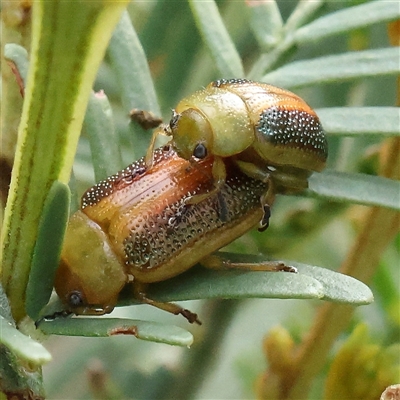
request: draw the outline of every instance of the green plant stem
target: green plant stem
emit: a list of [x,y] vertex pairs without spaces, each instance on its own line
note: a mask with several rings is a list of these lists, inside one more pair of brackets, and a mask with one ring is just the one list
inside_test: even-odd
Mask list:
[[[348,325],[354,313],[354,307],[332,303],[328,303],[320,308],[310,332],[300,345],[297,354],[293,367],[294,373],[286,376],[282,382],[282,399],[295,399],[304,398],[304,394],[307,393],[313,379],[323,366],[331,347],[338,336]],[[375,207],[366,214],[364,225],[352,249],[340,268],[340,272],[350,275],[366,283],[370,281],[376,270],[380,259],[387,246],[399,231],[400,213],[393,211]],[[400,179],[400,160],[398,156],[400,149],[400,139],[393,139],[390,144],[389,153],[383,171],[384,175],[393,179]]]
[[[1,110],[1,132],[0,153],[2,158],[6,161],[10,168],[13,164],[15,149],[17,138],[18,125],[21,117],[22,97],[11,67],[5,57],[1,57],[1,77],[2,81]],[[6,0],[2,2],[2,10],[1,14],[2,24],[2,47],[7,43],[16,43],[28,49],[31,36],[31,29],[30,6],[19,1]],[[2,166],[2,170],[6,167]]]
[[25,292],[28,279],[32,255],[37,235],[38,225],[47,193],[55,179],[68,184],[72,164],[87,103],[93,81],[113,29],[128,1],[113,2],[101,1],[92,2],[82,1],[67,2],[59,0],[34,2],[32,25],[32,54],[21,123],[19,128],[17,149],[10,190],[1,238],[2,282],[9,299],[14,318],[18,321],[25,315]]

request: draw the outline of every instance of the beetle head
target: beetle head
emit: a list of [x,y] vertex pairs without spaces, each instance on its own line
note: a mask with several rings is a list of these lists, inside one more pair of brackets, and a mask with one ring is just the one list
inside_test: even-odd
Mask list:
[[172,143],[174,148],[180,157],[189,160],[193,157],[200,159],[212,154],[213,139],[213,135],[211,127],[206,117],[199,111],[192,108],[188,108],[178,115],[174,110],[169,126],[170,135],[173,137]]
[[64,241],[60,264],[56,275],[55,286],[57,293],[69,310],[77,314],[103,314],[111,311],[116,303],[118,295],[125,283],[126,277],[123,267],[112,250],[107,238],[101,227],[91,220],[82,212],[78,210],[70,219]]

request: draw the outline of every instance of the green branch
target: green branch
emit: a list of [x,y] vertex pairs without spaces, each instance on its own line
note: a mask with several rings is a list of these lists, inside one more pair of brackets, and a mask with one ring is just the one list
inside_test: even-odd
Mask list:
[[113,29],[128,1],[113,2],[55,1],[38,1],[34,3],[33,12],[32,52],[24,105],[9,197],[5,214],[1,240],[2,282],[9,298],[14,318],[19,321],[25,314],[25,293],[29,275],[31,261],[37,236],[38,225],[46,197],[54,181],[68,182],[87,102],[95,76]]

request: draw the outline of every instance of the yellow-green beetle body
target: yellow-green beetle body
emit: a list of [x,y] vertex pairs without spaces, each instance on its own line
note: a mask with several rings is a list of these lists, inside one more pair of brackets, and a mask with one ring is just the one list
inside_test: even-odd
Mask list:
[[262,83],[241,79],[221,80],[210,83],[206,88],[185,98],[178,103],[168,127],[165,128],[166,134],[172,136],[172,145],[181,157],[187,159],[202,159],[208,156],[215,156],[213,174],[218,188],[226,175],[221,158],[232,157],[242,171],[252,177],[265,181],[272,181],[278,192],[292,192],[307,187],[307,179],[313,171],[320,171],[325,167],[327,155],[327,141],[319,120],[314,111],[298,96],[286,90]]

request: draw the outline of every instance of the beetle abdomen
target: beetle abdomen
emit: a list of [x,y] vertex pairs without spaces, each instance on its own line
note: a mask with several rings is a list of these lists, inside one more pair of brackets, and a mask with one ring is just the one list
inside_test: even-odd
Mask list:
[[245,103],[252,121],[256,139],[253,144],[254,149],[261,155],[263,159],[275,165],[290,165],[295,167],[312,171],[319,171],[324,168],[327,156],[327,144],[324,132],[317,116],[308,104],[295,94],[283,89],[266,84],[243,79],[233,79],[227,80],[221,79],[210,84],[209,86],[227,90],[239,96]]
[[263,156],[271,160],[271,162],[280,165],[292,165],[296,167],[309,170],[320,171],[324,168],[327,157],[327,142],[319,120],[317,116],[306,111],[287,107],[278,107],[274,106],[267,109],[261,113],[258,125],[256,127],[256,134],[260,139],[254,144],[254,148]]

